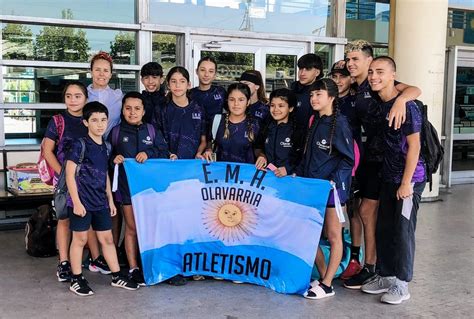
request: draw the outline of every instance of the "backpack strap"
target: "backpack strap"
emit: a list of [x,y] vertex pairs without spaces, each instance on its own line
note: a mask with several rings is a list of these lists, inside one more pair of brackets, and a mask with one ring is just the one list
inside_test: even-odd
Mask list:
[[154,142],[156,136],[156,132],[154,126],[152,124],[148,123],[146,123],[147,129],[149,134],[152,141]]
[[55,124],[58,135],[58,141],[57,143],[58,145],[62,138],[64,133],[64,129],[65,125],[64,118],[61,114],[57,114],[53,116],[53,120]]
[[78,165],[82,164],[82,163],[84,159],[86,147],[85,143],[84,138],[80,138],[79,140],[81,144],[81,149],[80,156],[78,161]]
[[113,128],[111,134],[112,132],[112,138],[111,140],[113,148],[114,146],[115,148],[118,144],[120,129],[120,124],[119,124],[114,127]]
[[216,138],[218,129],[220,125],[220,123],[222,119],[222,114],[216,114],[213,119],[212,126],[212,139],[215,140]]

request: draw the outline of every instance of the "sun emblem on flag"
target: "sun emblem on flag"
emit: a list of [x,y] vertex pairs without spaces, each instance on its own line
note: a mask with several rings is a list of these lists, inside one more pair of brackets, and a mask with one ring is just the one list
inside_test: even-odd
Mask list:
[[212,236],[222,241],[229,242],[235,242],[241,240],[250,235],[251,235],[257,224],[257,216],[256,209],[252,206],[241,202],[235,201],[224,200],[220,201],[206,202],[203,211],[203,224],[210,234]]

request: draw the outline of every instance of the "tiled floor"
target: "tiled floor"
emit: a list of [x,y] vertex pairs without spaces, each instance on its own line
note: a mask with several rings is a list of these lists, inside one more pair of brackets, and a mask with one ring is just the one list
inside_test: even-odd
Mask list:
[[262,287],[244,284],[239,285],[228,282],[213,281],[193,282],[181,287],[172,287],[165,284],[141,289],[135,293],[111,287],[107,276],[85,272],[96,294],[91,297],[81,298],[68,291],[68,285],[57,282],[55,275],[55,258],[39,259],[30,257],[24,252],[23,231],[4,231],[0,233],[0,318],[73,318],[77,317],[98,318],[275,318],[376,318],[380,317],[415,318],[474,318],[474,199],[474,184],[450,188],[450,194],[441,194],[442,201],[422,204],[418,216],[417,243],[414,280],[410,285],[412,299],[398,306],[382,305],[378,297],[344,289],[339,281],[335,282],[336,296],[325,300],[317,301],[306,300],[300,296],[282,295]]

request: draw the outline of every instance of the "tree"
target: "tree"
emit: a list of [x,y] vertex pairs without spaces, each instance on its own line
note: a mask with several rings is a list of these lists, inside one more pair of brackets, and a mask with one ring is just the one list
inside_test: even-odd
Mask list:
[[136,46],[135,33],[131,32],[119,32],[115,37],[114,41],[110,44],[111,51],[110,49],[110,54],[114,61],[114,63],[123,64],[130,64],[131,62],[135,62],[135,48]]
[[3,59],[15,59],[20,60],[33,59],[34,46],[33,43],[33,35],[31,29],[25,25],[8,23],[4,27],[2,30],[3,46]]
[[[37,37],[35,45],[35,56],[37,60],[53,61],[76,62],[87,62],[88,58],[88,52],[90,48],[87,40],[85,31],[79,29],[68,27],[45,26]],[[72,10],[68,9],[61,12],[64,19],[73,19]]]

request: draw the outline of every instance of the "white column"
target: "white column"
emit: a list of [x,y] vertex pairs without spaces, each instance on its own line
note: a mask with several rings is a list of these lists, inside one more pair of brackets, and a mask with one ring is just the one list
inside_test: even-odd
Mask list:
[[[419,99],[428,105],[428,117],[440,135],[442,126],[443,108],[443,99],[445,63],[446,38],[448,6],[448,0],[391,0],[391,8],[395,7],[394,36],[392,45],[395,60],[397,64],[397,79],[402,82],[419,87],[423,92]],[[439,173],[433,176],[433,189],[430,193],[428,187],[425,188],[424,197],[437,197],[439,189]]]

